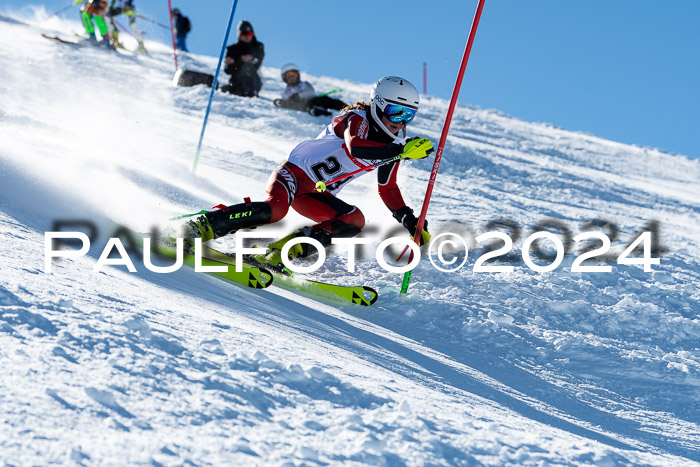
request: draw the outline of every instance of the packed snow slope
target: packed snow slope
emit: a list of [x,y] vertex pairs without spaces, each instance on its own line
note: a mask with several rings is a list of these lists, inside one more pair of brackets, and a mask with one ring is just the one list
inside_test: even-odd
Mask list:
[[[260,98],[249,99],[216,93],[197,172],[190,171],[210,89],[174,87],[172,54],[163,44],[147,43],[150,55],[133,56],[65,45],[41,38],[41,31],[70,36],[80,25],[54,19],[39,26],[1,16],[0,21],[0,357],[0,462],[7,465],[80,464],[226,465],[314,464],[454,465],[473,464],[680,465],[700,462],[700,245],[700,162],[654,149],[626,145],[461,104],[456,110],[428,217],[431,233],[454,232],[474,247],[459,272],[440,272],[425,258],[415,270],[407,299],[398,297],[401,274],[385,272],[374,259],[374,249],[387,235],[404,234],[377,197],[374,175],[365,176],[343,190],[341,197],[363,209],[371,242],[353,274],[346,271],[347,252],[333,252],[315,277],[330,282],[373,285],[381,295],[371,309],[314,300],[274,287],[261,291],[239,287],[186,268],[170,274],[151,273],[134,254],[135,274],[118,265],[92,272],[115,222],[143,232],[175,215],[263,196],[268,175],[299,141],[315,137],[329,120],[275,108],[270,101],[282,90],[278,69],[263,67],[264,87]],[[654,220],[661,260],[652,272],[610,260],[611,272],[571,272],[572,263],[584,245],[576,243],[556,270],[538,274],[518,259],[524,239],[534,230],[569,231],[574,237],[595,219],[607,221],[601,230],[614,237],[610,252],[617,256],[637,233]],[[54,262],[51,274],[44,271],[44,234],[61,220],[90,220],[101,233],[88,256]],[[473,272],[474,263],[483,250],[473,237],[493,229],[514,234],[514,223],[522,235],[514,241],[512,272]],[[399,181],[408,204],[419,210],[432,162],[424,159],[401,167]],[[438,141],[448,102],[428,95],[409,131]],[[340,87],[347,102],[368,98],[370,84],[303,75],[321,92]],[[259,235],[280,235],[306,222],[293,212],[283,224],[258,229]],[[182,56],[185,68],[213,72],[215,57]],[[233,251],[233,238],[216,242],[221,249]]]

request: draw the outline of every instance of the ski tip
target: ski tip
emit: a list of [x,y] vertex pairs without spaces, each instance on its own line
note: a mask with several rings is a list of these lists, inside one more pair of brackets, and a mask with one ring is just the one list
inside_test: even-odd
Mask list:
[[262,289],[269,287],[273,283],[274,277],[272,273],[268,270],[263,268],[258,268],[257,278],[256,279],[251,272],[249,287],[257,288]]
[[362,289],[363,291],[361,296],[356,293],[353,294],[352,302],[363,306],[370,306],[376,302],[378,298],[378,294],[375,289],[367,286],[363,286]]

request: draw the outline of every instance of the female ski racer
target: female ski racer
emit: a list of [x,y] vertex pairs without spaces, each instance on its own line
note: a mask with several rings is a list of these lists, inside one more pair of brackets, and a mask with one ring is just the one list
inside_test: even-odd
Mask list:
[[[397,220],[414,236],[418,219],[404,201],[396,181],[400,158],[421,159],[433,153],[432,143],[426,138],[406,138],[406,125],[412,121],[418,109],[419,95],[415,87],[408,81],[400,77],[390,76],[379,79],[373,86],[369,104],[360,101],[343,109],[316,139],[304,141],[293,149],[288,159],[272,173],[268,182],[267,199],[261,202],[246,202],[209,212],[186,224],[184,234],[190,245],[194,238],[200,238],[204,241],[221,237],[239,230],[276,222],[284,218],[290,207],[317,224],[297,230],[283,239],[270,244],[263,262],[270,266],[281,268],[281,248],[292,238],[303,236],[317,240],[325,247],[330,246],[332,237],[354,237],[366,224],[361,210],[335,197],[343,186],[367,172],[362,171],[333,183],[329,182],[363,168],[370,170],[374,164],[386,162],[377,169],[379,195]],[[289,258],[305,257],[316,251],[307,243],[295,244],[289,251]],[[429,239],[426,220],[421,237],[421,245]],[[324,192],[316,190],[320,181],[325,188]]]

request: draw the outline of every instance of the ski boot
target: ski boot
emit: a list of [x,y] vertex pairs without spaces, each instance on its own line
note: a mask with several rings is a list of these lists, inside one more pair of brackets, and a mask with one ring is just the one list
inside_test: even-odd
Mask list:
[[136,50],[136,53],[148,54],[148,52],[143,41],[138,41],[138,46]]
[[[267,252],[264,254],[250,256],[251,260],[257,263],[276,271],[290,275],[294,274],[291,270],[285,266],[282,260],[282,249],[287,242],[298,237],[307,237],[316,240],[325,248],[331,245],[332,237],[331,233],[317,225],[312,227],[305,227],[293,232],[287,236],[272,243],[267,246]],[[300,243],[293,246],[289,249],[287,259],[304,258],[310,256],[316,252],[316,248],[307,243]],[[334,225],[334,231],[333,236],[340,237],[351,237],[357,235],[360,231],[360,229],[352,225],[336,222]]]
[[[293,275],[292,271],[284,265],[282,258],[282,249],[287,242],[297,237],[304,236],[304,229],[300,229],[286,236],[267,245],[267,250],[265,254],[251,255],[251,259],[258,264],[268,267],[273,270],[279,272],[289,275]],[[309,245],[301,243],[291,247],[288,252],[288,261],[295,258],[308,256],[309,252],[305,252],[305,246],[308,250]],[[308,226],[306,229],[310,229]]]
[[268,223],[272,215],[270,206],[264,202],[248,202],[208,212],[186,223],[183,227],[182,234],[186,246],[194,251],[194,242],[195,238],[201,238],[203,242],[224,236],[242,229],[254,227]]
[[309,108],[308,113],[313,116],[330,116],[334,115],[331,112],[324,108],[319,106],[314,106]]
[[95,32],[91,33],[87,33],[83,40],[87,41],[90,45],[97,45],[98,43],[97,39],[94,33]]
[[103,48],[112,49],[116,47],[112,44],[112,42],[110,36],[107,34],[102,36],[101,40],[95,42],[94,44],[100,47],[105,47]]
[[119,40],[119,30],[115,28],[111,32],[110,36],[111,40],[115,45],[118,48],[124,48]]
[[201,215],[195,219],[187,221],[183,226],[181,230],[181,236],[184,241],[184,249],[190,254],[194,254],[194,240],[197,238],[201,238],[203,243],[210,240],[214,239],[215,237],[213,230],[209,221],[205,215]]

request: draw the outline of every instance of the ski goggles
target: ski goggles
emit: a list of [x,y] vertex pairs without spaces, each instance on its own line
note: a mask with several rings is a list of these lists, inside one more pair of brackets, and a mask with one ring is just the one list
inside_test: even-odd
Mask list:
[[391,121],[395,123],[403,122],[407,124],[412,121],[416,114],[417,110],[407,107],[400,105],[394,104],[390,104],[385,107],[383,112],[385,117]]

